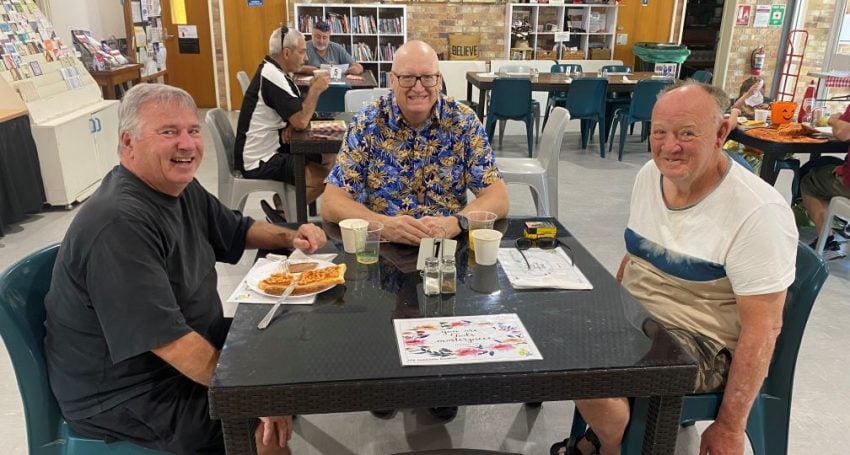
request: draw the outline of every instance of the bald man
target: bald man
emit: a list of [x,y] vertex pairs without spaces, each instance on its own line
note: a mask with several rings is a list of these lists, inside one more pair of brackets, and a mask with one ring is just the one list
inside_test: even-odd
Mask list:
[[[436,52],[424,41],[409,41],[399,48],[395,55],[390,76],[391,92],[357,113],[350,125],[334,166],[327,179],[320,214],[324,220],[334,222],[347,218],[360,218],[384,223],[383,235],[389,241],[417,246],[422,238],[440,236],[455,237],[466,229],[465,213],[476,210],[491,211],[501,219],[508,213],[508,194],[484,129],[473,110],[440,93],[441,77]],[[468,204],[466,190],[471,190],[477,199]]]

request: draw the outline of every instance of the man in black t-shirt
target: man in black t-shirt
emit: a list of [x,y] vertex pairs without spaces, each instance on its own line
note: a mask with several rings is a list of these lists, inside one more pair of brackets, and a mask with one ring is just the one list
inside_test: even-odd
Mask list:
[[[279,180],[294,185],[294,158],[289,153],[289,138],[293,130],[303,130],[307,128],[310,120],[315,111],[319,96],[327,89],[330,80],[327,72],[314,77],[304,98],[291,76],[303,66],[307,58],[305,37],[298,31],[284,27],[274,31],[269,38],[269,53],[260,65],[246,91],[238,119],[234,153],[236,168],[241,169],[246,178]],[[324,182],[330,167],[331,159],[323,166],[321,156],[308,155],[305,171],[307,201],[312,202],[322,193]],[[281,202],[276,198],[277,209],[281,208]]]
[[[141,84],[126,92],[119,109],[120,165],[111,170],[71,224],[62,243],[45,303],[47,313],[45,351],[50,385],[71,428],[84,435],[109,440],[125,440],[154,449],[181,454],[225,453],[220,422],[209,419],[207,392],[228,329],[217,290],[216,261],[237,263],[245,248],[295,247],[311,252],[325,244],[324,232],[312,225],[301,226],[295,231],[255,221],[225,207],[193,178],[204,154],[195,104],[188,92],[161,84]],[[291,417],[263,417],[255,435],[260,453],[287,453],[286,444],[291,435]]]

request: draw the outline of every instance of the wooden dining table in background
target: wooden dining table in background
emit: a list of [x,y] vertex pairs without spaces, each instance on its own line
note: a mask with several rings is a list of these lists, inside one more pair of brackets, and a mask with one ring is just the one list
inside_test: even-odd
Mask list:
[[[351,89],[365,89],[378,87],[377,81],[374,75],[371,71],[364,71],[362,74],[354,76],[350,79],[347,75],[344,81],[332,82],[332,84],[346,85]],[[302,92],[302,95],[306,95],[314,76],[306,75],[296,75],[294,79],[296,84]]]
[[[482,73],[475,71],[470,71],[466,73],[467,87],[467,100],[472,101],[472,90],[473,86],[479,89],[479,97],[476,112],[479,118],[483,120],[487,96],[491,86],[497,75],[493,73]],[[530,77],[532,84],[531,91],[551,91],[568,92],[571,80],[565,73],[538,73],[535,77]],[[637,72],[626,74],[617,73],[608,75],[608,92],[613,93],[623,93],[632,92],[638,81],[653,78],[654,72]],[[582,77],[597,77],[599,73],[585,72]],[[624,75],[628,80],[624,80]]]

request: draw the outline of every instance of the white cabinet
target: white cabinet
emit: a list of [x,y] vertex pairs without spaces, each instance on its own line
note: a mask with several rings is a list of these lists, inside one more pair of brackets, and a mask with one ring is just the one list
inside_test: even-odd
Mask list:
[[[617,18],[617,5],[601,4],[518,4],[512,3],[507,5],[506,38],[507,47],[506,58],[515,60],[556,59],[556,33],[570,31],[569,41],[563,42],[567,48],[576,47],[575,53],[569,54],[565,51],[561,58],[575,60],[590,59],[607,60],[612,59],[615,42]],[[518,23],[530,25],[530,30],[527,37],[524,41],[513,34],[511,26]]]
[[381,86],[387,86],[386,80],[395,51],[406,41],[406,5],[365,4],[295,4],[295,12],[298,30],[309,37],[313,25],[320,20],[326,20],[331,26],[331,41],[342,45],[358,63],[363,64],[364,68],[373,72]]
[[62,206],[85,200],[89,196],[98,188],[101,179],[108,170],[118,163],[117,151],[118,147],[117,121],[118,101],[107,100],[99,102],[76,111],[32,126],[32,132],[37,148],[47,202],[51,205]]

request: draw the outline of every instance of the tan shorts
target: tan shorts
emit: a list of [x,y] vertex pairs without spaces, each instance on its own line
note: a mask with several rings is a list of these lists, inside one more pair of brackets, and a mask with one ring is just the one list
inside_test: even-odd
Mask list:
[[724,345],[711,338],[680,329],[669,329],[671,333],[687,352],[698,360],[698,369],[693,392],[700,393],[716,392],[722,390],[725,386],[732,360],[732,354]]
[[850,198],[850,188],[844,185],[841,177],[835,174],[836,165],[826,165],[814,169],[807,173],[803,178],[801,182],[801,194],[808,195],[824,201],[829,201],[832,197],[839,196]]

